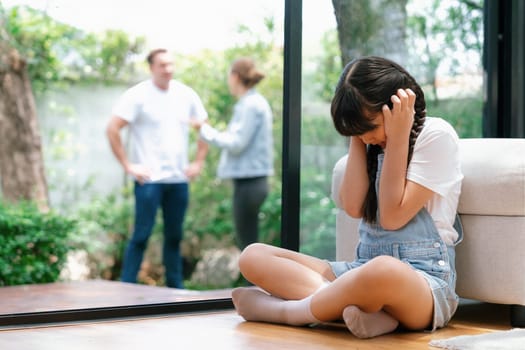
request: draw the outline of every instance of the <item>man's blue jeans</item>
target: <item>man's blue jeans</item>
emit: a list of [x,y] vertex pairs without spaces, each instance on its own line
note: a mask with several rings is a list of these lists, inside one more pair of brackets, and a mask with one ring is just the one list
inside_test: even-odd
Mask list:
[[134,192],[135,196],[135,223],[132,237],[127,246],[124,257],[121,281],[136,283],[138,274],[146,247],[154,225],[156,216],[159,206],[162,207],[164,230],[163,259],[166,275],[166,286],[174,288],[183,288],[183,269],[182,258],[180,254],[180,244],[183,234],[183,223],[189,199],[189,189],[187,183],[148,183],[141,185],[135,182]]

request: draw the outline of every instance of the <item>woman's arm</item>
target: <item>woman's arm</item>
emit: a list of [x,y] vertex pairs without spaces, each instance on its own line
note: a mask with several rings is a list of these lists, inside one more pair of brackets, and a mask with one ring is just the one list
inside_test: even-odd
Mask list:
[[267,118],[266,111],[260,108],[259,105],[252,101],[244,101],[243,105],[237,105],[234,110],[234,114],[226,130],[220,131],[207,124],[202,125],[200,132],[201,137],[208,143],[223,149],[227,150],[233,154],[240,154],[248,145],[256,133],[258,129],[264,126],[263,119]]
[[343,208],[348,215],[355,218],[359,218],[363,216],[363,205],[369,186],[368,182],[366,152],[366,145],[356,136],[352,136],[350,141],[349,152],[344,175],[341,187],[339,191],[339,195],[341,202]]
[[416,183],[406,180],[409,138],[413,122],[415,95],[410,89],[404,90],[399,89],[397,95],[392,96],[393,107],[391,111],[387,106],[383,106],[383,112],[386,138],[387,138],[382,172],[380,178],[380,182],[378,198],[380,211],[380,225],[386,229],[395,230],[405,225],[432,197],[432,191]]

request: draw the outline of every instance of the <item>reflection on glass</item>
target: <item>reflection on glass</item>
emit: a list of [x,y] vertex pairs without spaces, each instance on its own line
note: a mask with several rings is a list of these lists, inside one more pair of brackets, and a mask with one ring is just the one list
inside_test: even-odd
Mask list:
[[305,31],[315,26],[321,16],[313,8],[311,2],[303,2],[303,48],[303,108],[301,170],[301,251],[328,259],[336,259],[335,236],[335,208],[331,195],[331,182],[332,170],[337,160],[347,152],[347,141],[335,132],[330,118],[330,102],[333,90],[343,66],[353,58],[365,55],[385,56],[398,62],[415,75],[416,80],[422,83],[427,103],[427,115],[441,117],[449,121],[456,129],[460,137],[481,137],[482,101],[482,71],[481,58],[483,38],[483,1],[467,2],[459,0],[441,1],[428,1],[404,0],[390,1],[385,6],[369,1],[339,1],[334,1],[335,16],[318,43]]

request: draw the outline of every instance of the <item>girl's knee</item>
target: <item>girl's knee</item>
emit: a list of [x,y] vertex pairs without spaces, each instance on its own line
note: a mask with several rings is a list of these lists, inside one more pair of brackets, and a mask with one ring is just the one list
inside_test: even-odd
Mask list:
[[247,280],[256,285],[257,285],[268,277],[268,272],[265,264],[272,256],[276,255],[276,247],[262,243],[252,243],[243,250],[239,258],[239,268],[241,273]]
[[262,259],[266,254],[267,249],[267,245],[262,243],[252,243],[245,248],[241,253],[239,260],[239,267],[242,273],[248,272],[254,269],[261,264]]
[[364,265],[374,266],[374,269],[381,270],[386,270],[387,272],[391,269],[396,267],[401,261],[398,259],[391,256],[385,255],[381,255],[372,259],[366,264]]
[[247,258],[251,257],[255,255],[259,255],[262,252],[267,249],[267,245],[263,243],[252,243],[245,247],[241,253],[241,258],[245,257]]
[[395,258],[390,256],[379,256],[374,258],[362,266],[360,277],[363,282],[368,281],[374,285],[388,285],[389,281],[395,284],[399,279],[400,275],[406,273],[406,269],[409,268],[406,264]]

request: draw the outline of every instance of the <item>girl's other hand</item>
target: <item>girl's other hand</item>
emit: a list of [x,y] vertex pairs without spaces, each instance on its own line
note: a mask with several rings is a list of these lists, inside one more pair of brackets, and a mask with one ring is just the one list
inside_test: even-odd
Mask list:
[[391,101],[394,107],[391,109],[386,105],[384,105],[382,110],[383,112],[385,132],[388,142],[391,142],[397,140],[408,140],[414,119],[415,112],[414,108],[416,96],[414,92],[410,89],[399,89],[396,95],[391,95]]

